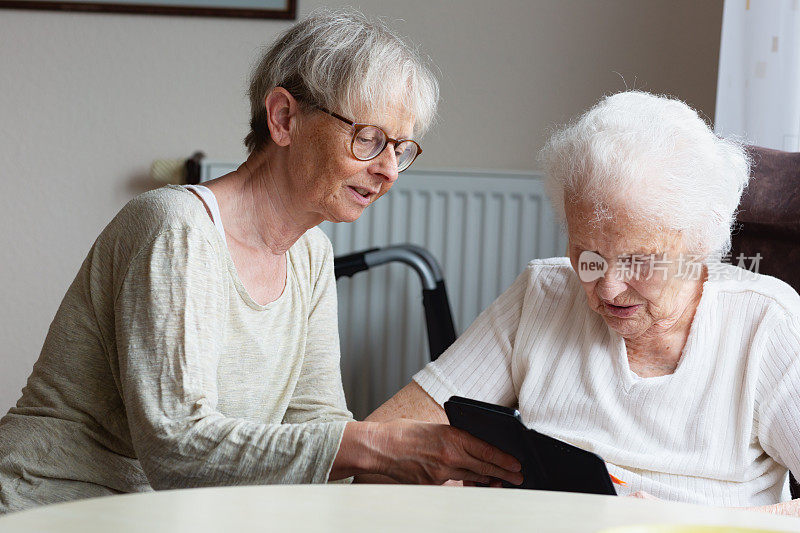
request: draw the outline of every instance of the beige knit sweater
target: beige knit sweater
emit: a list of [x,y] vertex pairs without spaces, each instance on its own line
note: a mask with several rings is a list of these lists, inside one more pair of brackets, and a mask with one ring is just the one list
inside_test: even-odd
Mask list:
[[39,358],[16,406],[0,422],[0,512],[89,496],[160,489],[217,485],[326,482],[350,412],[346,408],[340,375],[336,295],[331,244],[318,228],[310,230],[288,250],[286,289],[276,301],[262,307],[249,296],[237,274],[231,256],[199,198],[182,187],[168,186],[140,195],[126,205],[97,238],[65,296],[52,323]]

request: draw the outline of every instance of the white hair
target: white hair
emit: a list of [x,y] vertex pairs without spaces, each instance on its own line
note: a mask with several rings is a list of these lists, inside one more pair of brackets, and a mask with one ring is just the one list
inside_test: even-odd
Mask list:
[[730,250],[730,237],[740,199],[750,175],[750,160],[740,143],[717,137],[693,109],[678,99],[637,91],[625,91],[603,98],[574,122],[554,133],[538,155],[547,175],[547,190],[556,213],[565,221],[565,204],[587,203],[594,207],[596,219],[607,218],[623,210],[634,222],[655,230],[664,229],[680,232],[687,249],[712,261],[718,260]]
[[356,121],[359,111],[397,108],[414,120],[414,135],[421,136],[434,121],[439,94],[438,83],[428,64],[416,50],[408,45],[381,20],[371,20],[361,13],[352,9],[333,11],[323,8],[315,11],[282,34],[263,54],[250,79],[251,130],[243,142],[251,153],[267,145],[271,140],[266,124],[265,96],[276,87],[283,87],[298,100],[305,111],[313,106],[322,106]]

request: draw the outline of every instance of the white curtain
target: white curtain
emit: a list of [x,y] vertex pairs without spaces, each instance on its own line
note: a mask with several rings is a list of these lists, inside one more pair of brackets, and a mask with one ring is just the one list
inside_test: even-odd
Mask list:
[[715,133],[725,136],[735,136],[751,144],[787,151],[800,151],[800,0],[725,0],[723,16],[715,123]]

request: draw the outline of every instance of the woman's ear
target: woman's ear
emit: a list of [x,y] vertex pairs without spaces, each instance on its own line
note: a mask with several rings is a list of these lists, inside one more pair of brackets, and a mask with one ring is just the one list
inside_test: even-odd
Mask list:
[[267,119],[267,126],[270,132],[270,136],[277,146],[288,146],[290,143],[290,133],[293,125],[292,122],[297,119],[298,109],[299,106],[297,100],[287,91],[281,87],[275,87],[265,98],[265,103]]

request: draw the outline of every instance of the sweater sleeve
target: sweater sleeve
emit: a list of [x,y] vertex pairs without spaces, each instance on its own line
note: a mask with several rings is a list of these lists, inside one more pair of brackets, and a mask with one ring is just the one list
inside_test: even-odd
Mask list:
[[758,429],[758,436],[761,446],[771,457],[797,475],[800,475],[800,393],[800,317],[791,315],[781,318],[766,340],[764,355],[761,364],[761,373],[757,407]]
[[514,342],[520,321],[523,304],[531,273],[526,269],[505,292],[483,311],[462,335],[435,361],[429,363],[412,378],[441,406],[452,394],[511,407],[517,403],[516,391],[513,384],[511,367]]
[[121,390],[134,449],[152,488],[162,489],[219,485],[326,482],[345,427],[345,421],[302,424],[263,424],[225,416],[217,408],[217,372],[226,305],[224,283],[225,270],[214,247],[200,231],[189,228],[163,230],[133,258],[115,300],[115,331]]

